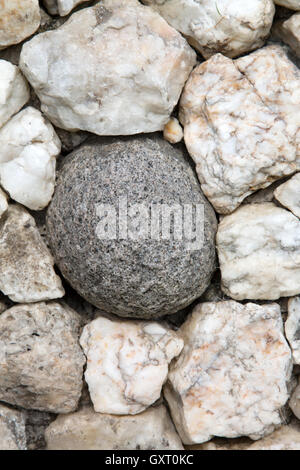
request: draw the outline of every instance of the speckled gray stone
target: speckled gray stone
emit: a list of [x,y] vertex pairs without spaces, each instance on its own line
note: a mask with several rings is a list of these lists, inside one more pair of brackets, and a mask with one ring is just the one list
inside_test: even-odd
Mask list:
[[[181,147],[175,148],[157,135],[117,138],[95,138],[86,143],[64,159],[54,196],[47,213],[47,226],[49,243],[56,262],[63,275],[76,290],[87,300],[105,311],[125,317],[154,318],[173,313],[185,307],[202,294],[208,285],[215,267],[215,243],[216,219],[213,209],[204,197],[192,168]],[[129,209],[134,203],[155,204],[199,204],[204,206],[204,215],[199,223],[204,225],[204,242],[201,249],[189,250],[184,235],[182,240],[153,240],[149,236],[143,240],[121,239],[118,232],[115,240],[100,240],[95,233],[100,220],[96,212],[97,203],[111,204],[118,210],[120,197],[127,197]]]

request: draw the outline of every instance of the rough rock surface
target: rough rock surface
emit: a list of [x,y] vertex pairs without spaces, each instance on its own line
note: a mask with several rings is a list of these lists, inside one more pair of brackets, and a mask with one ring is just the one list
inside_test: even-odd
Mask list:
[[38,35],[24,45],[21,53],[20,66],[42,102],[42,110],[56,126],[68,130],[86,130],[99,135],[125,135],[162,130],[179,98],[183,87],[195,62],[195,54],[181,35],[167,24],[157,13],[133,0],[105,0],[101,3],[73,14],[69,20],[59,29]]
[[86,407],[75,413],[64,416],[60,416],[50,425],[46,431],[47,450],[181,450],[183,447],[165,407],[161,405],[134,416],[116,416],[107,414],[95,413],[91,407]]
[[249,303],[245,305],[232,301],[199,304],[180,329],[185,345],[181,355],[171,366],[164,392],[169,405],[176,428],[185,444],[202,443],[214,436],[235,438],[243,435],[258,439],[271,432],[282,423],[281,409],[288,399],[287,383],[291,375],[292,364],[290,350],[283,335],[280,309],[277,304],[259,305]]
[[300,293],[300,220],[287,210],[278,207],[272,203],[263,203],[261,204],[251,204],[243,206],[230,215],[224,217],[218,227],[217,240],[217,246],[222,277],[222,290],[231,297],[237,300],[249,299],[258,300],[273,300],[283,297],[293,296]]
[[40,210],[46,207],[49,203],[53,194],[55,182],[56,156],[60,153],[61,147],[59,139],[50,123],[44,119],[41,112],[29,106],[12,118],[0,131],[0,181],[3,188],[10,194],[11,198],[31,209],[36,210]]
[[220,52],[229,57],[234,57],[262,46],[269,33],[275,11],[274,5],[271,0],[248,0],[241,5],[240,0],[220,0],[216,2],[211,0],[141,0],[144,4],[149,5],[161,14],[171,26],[183,33],[190,43],[194,47],[207,59],[214,54]]
[[274,0],[274,3],[281,6],[285,7],[289,9],[296,10],[300,10],[300,0]]
[[277,188],[274,193],[275,198],[284,206],[292,212],[298,217],[300,218],[300,173],[298,173]]
[[15,405],[28,409],[33,409],[58,413],[68,413],[74,411],[78,404],[82,387],[82,376],[85,359],[78,340],[80,324],[80,317],[71,309],[54,302],[42,303],[32,304],[21,304],[13,307],[0,315],[0,400]]
[[0,189],[0,218],[1,218],[3,214],[7,211],[8,207],[8,197],[5,193],[5,192]]
[[285,323],[285,333],[288,341],[291,347],[293,356],[294,364],[300,364],[300,297],[296,297],[289,299],[288,306],[288,317]]
[[300,73],[296,66],[286,57],[282,48],[278,46],[269,46],[240,59],[233,61],[219,54],[200,65],[193,71],[185,87],[181,101],[180,118],[184,126],[184,138],[189,152],[196,164],[197,171],[203,191],[218,212],[226,214],[231,212],[239,206],[245,197],[257,190],[266,187],[276,180],[292,173],[300,166],[300,117],[299,113],[300,97]]
[[0,50],[12,45],[19,43],[33,34],[38,28],[40,24],[40,17],[39,0],[0,0],[0,7],[1,12],[0,21]]
[[[216,224],[215,214],[203,195],[196,177],[182,151],[173,147],[160,137],[155,135],[150,138],[145,136],[103,139],[96,138],[85,144],[64,159],[54,195],[47,212],[47,225],[50,245],[55,259],[63,275],[84,298],[104,311],[120,315],[141,318],[156,318],[182,309],[201,295],[208,286],[215,264],[215,250],[214,243]],[[196,229],[191,237],[185,228],[180,234],[183,219],[177,216],[177,222],[170,225],[166,216],[169,209],[175,207],[179,213],[184,204],[194,209],[194,214],[190,225],[187,211],[182,211],[189,228]],[[155,228],[159,218],[164,228],[163,233]],[[165,203],[166,213],[160,210]]]
[[39,233],[33,218],[22,206],[10,204],[6,214],[2,216],[0,228],[0,290],[12,300],[15,302],[34,302],[62,297],[64,293],[60,278],[56,275],[53,266],[53,259],[49,251]]
[[[291,47],[296,56],[300,57],[300,13],[292,15],[288,20],[279,21],[275,24],[273,30],[272,30],[274,34]],[[300,0],[299,2],[299,11],[300,9]]]
[[162,387],[167,378],[168,370],[168,365],[174,357],[178,356],[183,347],[183,341],[176,333],[160,324],[152,322],[114,321],[103,317],[99,317],[84,327],[80,342],[87,358],[87,365],[85,376],[95,411],[103,413],[109,413],[121,415],[128,414],[136,414],[143,411],[160,397]]
[[23,412],[15,410],[1,404],[0,405],[0,451],[7,450],[26,450],[25,418],[25,414]]
[[289,405],[295,416],[300,420],[300,380],[298,377],[298,384],[293,393],[289,402]]
[[89,1],[90,0],[43,0],[43,3],[46,8],[50,14],[55,15],[65,16],[69,14],[75,7],[82,3]]
[[18,112],[29,99],[30,95],[28,84],[18,68],[9,62],[4,60],[0,60],[0,75],[1,79],[0,86],[0,129],[11,117],[11,116]]

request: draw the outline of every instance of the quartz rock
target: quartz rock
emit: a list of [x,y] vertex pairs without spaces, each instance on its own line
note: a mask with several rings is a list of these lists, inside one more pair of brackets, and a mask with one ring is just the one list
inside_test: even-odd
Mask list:
[[4,191],[3,192],[0,188],[0,218],[1,218],[3,214],[7,211],[8,207],[8,201],[7,203],[8,198]]
[[274,3],[281,6],[285,7],[289,9],[296,10],[300,10],[300,0],[274,0]]
[[182,450],[183,447],[165,407],[162,405],[151,408],[140,414],[135,416],[118,416],[106,414],[95,413],[91,407],[84,407],[80,411],[64,416],[59,416],[48,428],[45,434],[48,450]]
[[[275,23],[273,30],[274,34],[278,37],[284,42],[289,45],[295,54],[300,58],[300,13],[292,15],[289,19]],[[299,11],[300,9],[300,0],[299,2]]]
[[81,4],[86,2],[90,0],[43,0],[43,3],[46,8],[49,12],[50,14],[64,16],[68,15],[74,8],[80,4]]
[[300,364],[300,297],[295,297],[290,299],[289,298],[288,307],[288,316],[285,325],[285,331],[286,337],[290,345],[292,352],[293,356],[294,364]]
[[287,383],[291,377],[292,364],[290,350],[284,337],[280,309],[277,304],[259,305],[249,303],[245,305],[232,301],[198,304],[191,315],[179,330],[183,337],[185,345],[180,356],[171,366],[164,392],[177,430],[185,444],[200,443],[207,441],[213,436],[230,437],[248,436],[254,439],[258,439],[269,433],[282,424],[281,410],[288,398]]
[[180,31],[197,50],[206,58],[220,52],[229,57],[234,57],[262,46],[270,30],[275,10],[272,0],[247,0],[241,8],[240,0],[219,0],[215,2],[211,0],[198,0],[194,1],[186,0],[141,0],[144,4],[149,5],[163,16],[171,26]]
[[284,206],[292,212],[298,217],[300,218],[300,173],[298,173],[277,188],[274,193],[275,198]]
[[107,318],[99,317],[84,327],[80,342],[87,358],[87,367],[85,376],[95,411],[103,413],[109,413],[121,415],[139,413],[155,402],[160,396],[162,387],[167,378],[168,370],[168,363],[182,351],[183,341],[171,330],[158,323],[130,321],[112,321]]
[[42,103],[42,110],[56,126],[72,131],[85,130],[101,135],[125,135],[162,130],[179,98],[183,87],[195,63],[195,53],[180,34],[172,28],[155,12],[134,0],[103,0],[101,3],[74,13],[64,25],[56,30],[37,35],[23,46],[20,61],[21,68],[36,92]]
[[235,61],[218,54],[197,67],[191,75],[184,89],[180,107],[180,119],[184,126],[184,138],[189,152],[195,162],[198,175],[203,191],[218,212],[225,214],[234,211],[247,196],[259,189],[266,187],[276,180],[293,173],[300,167],[300,71],[286,56],[280,46],[269,46]]
[[1,184],[14,200],[33,210],[40,210],[46,207],[49,203],[53,194],[55,182],[56,156],[60,153],[61,145],[59,139],[50,123],[44,119],[41,112],[29,106],[12,118],[0,131],[0,176]]
[[[158,135],[121,138],[92,139],[64,158],[53,198],[47,210],[47,227],[49,243],[56,262],[63,275],[77,292],[89,302],[106,312],[125,317],[152,319],[176,312],[186,307],[202,294],[208,286],[215,267],[215,242],[216,220],[214,212],[202,193],[196,177],[182,149],[173,147]],[[176,224],[171,224],[167,214],[175,208]],[[193,230],[192,234],[182,227],[184,217],[186,221]],[[184,214],[184,205],[190,209],[191,218]]]
[[295,416],[300,420],[300,378],[298,378],[298,384],[293,393],[289,402],[289,405]]
[[182,140],[183,136],[183,131],[177,119],[172,117],[167,123],[164,128],[164,132],[163,133],[165,140],[173,144],[179,143]]
[[39,233],[33,218],[22,206],[16,205],[9,205],[7,212],[0,228],[0,290],[12,300],[15,302],[35,302],[63,297],[64,293],[60,278],[56,274],[53,268],[54,261],[49,251]]
[[23,412],[12,409],[0,404],[0,450],[26,450],[25,418],[25,416]]
[[74,411],[77,407],[81,393],[83,367],[86,362],[78,340],[80,325],[80,317],[71,309],[54,302],[42,303],[32,304],[21,304],[13,307],[0,315],[0,400],[15,405],[28,409],[33,409],[58,413],[68,413]]
[[16,113],[24,106],[30,97],[29,87],[25,79],[22,75],[18,67],[5,60],[0,60],[0,75],[1,79],[0,88],[0,128]]
[[230,215],[224,217],[219,226],[217,236],[217,246],[222,277],[222,290],[230,297],[237,300],[249,299],[260,300],[273,300],[283,297],[293,296],[300,293],[300,222],[294,215],[272,203],[263,203],[261,204],[251,204],[243,206]]
[[0,31],[0,50],[12,45],[19,43],[33,34],[38,28],[40,24],[40,17],[39,0],[11,0],[5,1],[5,0],[1,2]]

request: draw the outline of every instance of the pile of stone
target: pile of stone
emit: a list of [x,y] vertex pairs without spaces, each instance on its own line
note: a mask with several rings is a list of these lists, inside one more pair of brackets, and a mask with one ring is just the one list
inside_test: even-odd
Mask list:
[[229,0],[165,0],[43,0],[5,1],[0,14],[0,449],[19,450],[33,449],[66,450],[78,449],[237,450],[300,450],[300,60],[300,0],[248,0],[245,5]]

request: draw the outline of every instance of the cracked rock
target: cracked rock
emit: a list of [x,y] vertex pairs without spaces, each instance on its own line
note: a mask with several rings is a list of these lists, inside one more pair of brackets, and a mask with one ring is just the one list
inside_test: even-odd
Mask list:
[[23,46],[20,61],[20,66],[42,103],[42,110],[56,126],[72,131],[86,130],[99,135],[125,135],[162,130],[179,98],[185,82],[196,61],[195,53],[180,34],[172,28],[155,12],[134,0],[105,0],[93,7],[84,9],[73,14],[65,24],[56,30],[37,35]]
[[25,415],[23,412],[15,410],[1,404],[0,405],[0,451],[7,450],[26,450],[26,444],[25,421]]
[[277,200],[284,206],[290,210],[295,215],[300,218],[300,173],[298,173],[295,175],[286,182],[281,185],[275,190],[274,195]]
[[284,336],[280,309],[277,304],[259,305],[249,303],[245,305],[232,301],[199,304],[180,329],[185,344],[182,353],[171,366],[164,393],[170,408],[174,423],[184,443],[189,444],[206,442],[214,436],[234,438],[247,435],[253,439],[260,439],[282,424],[281,410],[288,399],[287,383],[290,379],[292,368],[291,353]]
[[15,114],[26,104],[30,97],[29,87],[25,79],[22,75],[18,67],[5,60],[0,60],[0,75],[1,79],[0,86],[0,128]]
[[294,364],[300,364],[300,297],[295,297],[288,300],[288,315],[287,319],[285,323],[285,332],[286,336],[291,348],[294,362]]
[[278,179],[294,173],[300,166],[300,73],[296,66],[288,59],[280,46],[269,46],[235,61],[218,54],[200,65],[193,71],[185,87],[180,104],[180,119],[184,126],[184,138],[189,152],[196,164],[196,168],[203,191],[218,212],[224,214],[234,211],[248,195],[259,189],[265,188]]
[[40,18],[39,0],[5,0],[1,2],[0,31],[0,50],[12,45],[19,43],[33,34],[38,28],[40,24]]
[[80,342],[87,358],[87,367],[85,376],[95,411],[103,413],[122,414],[136,414],[143,411],[160,397],[162,387],[167,377],[169,362],[179,354],[183,346],[183,340],[174,332],[158,323],[130,321],[113,321],[103,317],[99,317],[84,327]]
[[2,187],[10,194],[11,198],[31,209],[36,210],[40,210],[46,207],[49,203],[53,194],[55,182],[56,157],[60,152],[61,146],[60,141],[51,124],[45,120],[40,112],[32,107],[28,107],[12,118],[0,131],[0,179]]
[[64,416],[59,416],[47,429],[45,434],[47,443],[47,450],[181,450],[183,449],[180,439],[175,430],[172,422],[164,405],[156,407],[150,408],[142,413],[134,416],[118,416],[99,413],[95,413],[91,407],[86,407],[75,413]]
[[12,300],[15,302],[36,302],[44,300],[48,300],[62,297],[64,292],[60,278],[56,274],[53,268],[54,261],[49,251],[40,235],[33,218],[22,206],[16,205],[9,205],[7,212],[1,217],[0,232],[0,290]]
[[232,214],[223,218],[219,226],[216,240],[222,277],[222,290],[230,297],[237,300],[249,299],[258,300],[273,300],[296,295],[300,293],[300,220],[287,210],[278,207],[272,203],[262,203],[260,204],[249,204],[241,207]]
[[220,0],[216,1],[208,0],[141,0],[144,4],[149,5],[163,16],[171,26],[180,31],[187,39],[204,57],[208,58],[214,54],[220,52],[229,57],[235,57],[244,53],[261,47],[269,33],[275,12],[274,3],[270,0],[248,0],[241,5],[240,0]]
[[0,400],[23,408],[58,413],[69,413],[76,409],[80,398],[82,387],[82,376],[85,359],[78,340],[80,325],[80,317],[71,309],[54,302],[42,303],[32,304],[22,304],[14,306],[0,315]]

